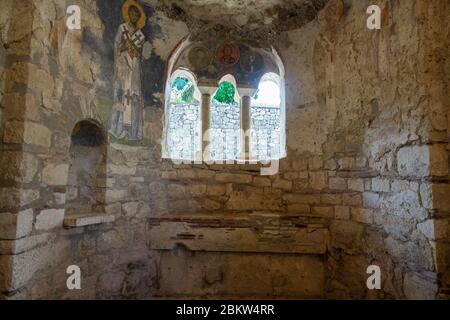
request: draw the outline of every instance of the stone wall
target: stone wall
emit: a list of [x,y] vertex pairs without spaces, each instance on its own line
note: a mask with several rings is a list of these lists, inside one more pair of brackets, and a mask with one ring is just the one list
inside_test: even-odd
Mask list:
[[252,151],[255,157],[260,160],[265,160],[276,159],[280,157],[281,152],[280,148],[281,138],[280,134],[282,129],[281,122],[281,109],[276,107],[254,106],[252,108]]
[[240,104],[231,105],[218,103],[213,101],[211,105],[211,143],[210,147],[211,157],[214,160],[233,160],[237,158],[240,150]]
[[[383,14],[382,31],[374,32],[366,29],[364,12],[370,3],[366,1],[354,1],[339,5],[339,1],[332,1],[321,14],[316,25],[312,23],[300,31],[291,32],[281,45],[289,46],[283,54],[287,68],[287,94],[291,102],[296,99],[295,107],[288,110],[288,141],[295,142],[294,149],[318,154],[319,164],[325,161],[325,167],[334,170],[321,174],[328,178],[329,188],[343,192],[354,192],[351,196],[343,195],[344,205],[335,209],[336,218],[330,225],[331,239],[328,264],[329,271],[327,289],[331,297],[374,298],[434,298],[439,284],[435,260],[437,254],[432,232],[436,206],[426,200],[432,197],[442,204],[443,199],[436,199],[437,194],[429,188],[429,182],[448,179],[448,159],[444,145],[435,140],[442,128],[433,127],[444,120],[445,112],[430,112],[446,105],[434,100],[437,93],[432,88],[433,78],[443,70],[436,67],[436,75],[430,74],[429,68],[442,62],[442,52],[437,43],[443,43],[422,34],[438,28],[431,17],[446,9],[443,2],[412,1],[408,2],[382,1]],[[369,264],[379,265],[383,273],[383,292],[367,292],[365,284],[366,269]],[[440,194],[450,194],[443,185]],[[305,130],[292,130],[296,126]],[[317,79],[312,86],[310,79]]]
[[[448,131],[445,64],[444,39],[434,39],[444,20],[435,17],[448,11],[446,1],[383,1],[383,27],[381,31],[368,31],[365,12],[370,1],[331,1],[316,20],[299,29],[283,33],[277,46],[286,68],[287,123],[286,128],[288,157],[280,161],[279,174],[261,177],[259,165],[180,165],[161,159],[162,111],[162,90],[153,97],[158,102],[145,107],[146,136],[151,142],[149,146],[126,146],[115,143],[108,144],[105,214],[114,215],[114,222],[73,229],[63,229],[71,131],[77,122],[90,118],[104,124],[100,106],[111,97],[108,88],[111,84],[100,65],[110,61],[87,44],[86,34],[100,43],[106,28],[94,1],[79,1],[85,14],[83,31],[68,33],[64,26],[65,1],[24,1],[22,6],[13,6],[14,0],[5,2],[11,13],[0,14],[0,26],[9,25],[8,32],[2,31],[5,67],[0,64],[2,103],[0,174],[0,291],[2,298],[110,298],[193,297],[384,298],[435,298],[437,292],[448,293],[449,277],[448,215],[449,209]],[[164,64],[176,44],[186,35],[185,26],[156,11],[162,33],[152,41],[153,51]],[[82,291],[68,291],[66,287],[66,268],[74,264],[82,267]],[[372,264],[380,265],[382,272],[382,291],[367,291],[366,268]],[[159,64],[147,72],[165,69]],[[102,5],[118,6],[113,0]],[[63,42],[72,43],[69,51]]]
[[200,151],[200,127],[199,122],[200,112],[200,106],[197,104],[171,104],[169,108],[170,112],[167,130],[167,151],[169,156],[174,159],[179,159],[194,160],[197,152]]

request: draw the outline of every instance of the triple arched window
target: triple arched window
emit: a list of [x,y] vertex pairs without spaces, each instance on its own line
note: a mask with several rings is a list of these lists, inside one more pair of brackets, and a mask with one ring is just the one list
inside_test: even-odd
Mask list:
[[205,150],[202,150],[203,143],[202,124],[202,99],[210,99],[208,104],[209,128],[209,159],[213,161],[238,161],[242,153],[244,143],[250,141],[250,153],[253,160],[260,161],[277,160],[284,156],[285,149],[283,136],[284,132],[282,83],[280,77],[274,73],[267,73],[260,79],[258,90],[253,90],[250,99],[250,128],[246,133],[251,139],[244,139],[243,131],[243,91],[237,85],[233,75],[226,75],[218,82],[217,87],[212,94],[204,95],[199,90],[195,76],[188,70],[180,69],[173,73],[169,83],[168,97],[169,101],[166,111],[166,122],[164,152],[164,157],[176,160],[191,161],[202,160]]

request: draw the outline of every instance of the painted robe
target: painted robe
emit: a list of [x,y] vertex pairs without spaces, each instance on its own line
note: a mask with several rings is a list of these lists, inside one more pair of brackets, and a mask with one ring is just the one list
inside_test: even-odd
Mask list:
[[143,135],[143,105],[141,73],[142,49],[145,38],[141,30],[136,28],[132,23],[124,23],[119,28],[115,41],[114,49],[115,53],[114,86],[114,106],[113,106],[110,132],[113,136],[120,139],[137,140],[141,140]]

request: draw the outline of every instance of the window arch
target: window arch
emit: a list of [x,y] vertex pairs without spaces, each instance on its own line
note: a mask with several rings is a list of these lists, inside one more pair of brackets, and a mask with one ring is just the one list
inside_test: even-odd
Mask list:
[[[274,48],[269,50],[255,49],[262,57],[264,62],[260,71],[252,73],[243,67],[244,61],[232,68],[226,68],[215,62],[207,51],[213,52],[217,42],[199,44],[190,42],[189,38],[185,38],[175,48],[168,61],[166,71],[164,127],[162,146],[162,158],[202,163],[229,161],[246,162],[277,160],[286,156],[286,145],[285,122],[286,122],[284,68],[282,60]],[[207,53],[202,56],[210,65],[204,68],[193,64],[190,49],[200,47]],[[251,48],[242,43],[243,52]],[[194,74],[189,70],[196,70],[198,78]],[[231,70],[231,74],[223,75]],[[260,91],[254,96],[255,91]]]
[[201,147],[200,110],[201,95],[197,87],[197,82],[195,76],[190,72],[186,70],[176,70],[172,75],[169,83],[170,88],[167,99],[169,99],[168,110],[168,116],[166,128],[166,138],[165,153],[168,158],[180,160],[194,160],[198,152],[201,151]]
[[224,161],[229,160],[236,160],[240,149],[240,97],[238,93],[235,78],[231,75],[225,75],[219,82],[217,92],[212,96],[211,109],[211,144],[210,148],[211,156],[211,160],[220,160]]
[[251,124],[252,132],[251,147],[252,155],[258,160],[271,160],[283,158],[282,133],[283,129],[282,116],[282,89],[280,76],[274,73],[266,73],[260,80],[257,92],[252,99],[251,106]]

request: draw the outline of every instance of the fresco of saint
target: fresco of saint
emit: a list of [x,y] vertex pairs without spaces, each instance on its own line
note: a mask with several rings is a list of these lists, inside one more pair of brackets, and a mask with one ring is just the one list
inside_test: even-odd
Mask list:
[[125,22],[120,25],[115,39],[114,50],[114,103],[112,113],[111,124],[109,132],[113,136],[119,139],[136,140],[141,140],[143,136],[143,103],[141,67],[142,63],[142,49],[145,41],[145,37],[141,30],[145,26],[146,18],[145,12],[140,4],[133,0],[127,0],[123,6],[122,10],[123,16]]

